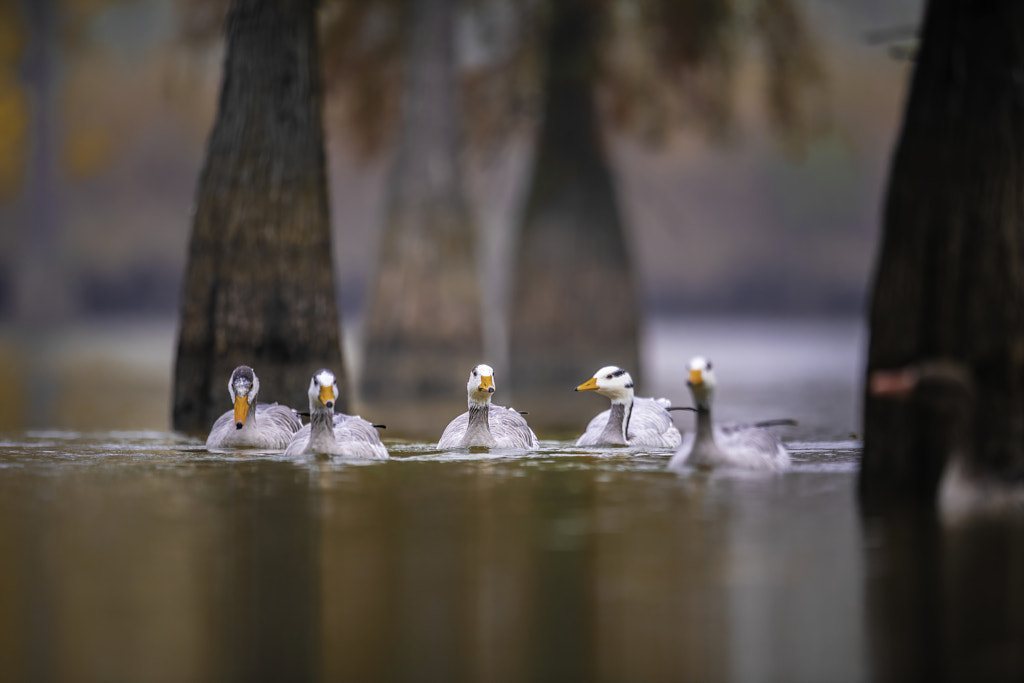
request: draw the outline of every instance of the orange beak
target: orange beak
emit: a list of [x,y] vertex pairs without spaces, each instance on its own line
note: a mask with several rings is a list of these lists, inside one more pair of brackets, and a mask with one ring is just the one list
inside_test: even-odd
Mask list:
[[332,386],[323,386],[320,388],[319,397],[320,401],[326,405],[330,403],[332,404],[335,398],[333,388]]
[[695,385],[699,385],[703,384],[703,377],[701,369],[691,369],[689,373],[689,380],[691,384]]
[[234,414],[236,426],[239,427],[245,423],[249,408],[249,404],[245,396],[236,396],[234,404]]
[[493,393],[495,389],[494,386],[493,377],[489,376],[482,376],[479,391],[486,391],[490,393]]
[[596,378],[592,377],[584,383],[576,387],[575,391],[580,391],[597,390],[598,386]]

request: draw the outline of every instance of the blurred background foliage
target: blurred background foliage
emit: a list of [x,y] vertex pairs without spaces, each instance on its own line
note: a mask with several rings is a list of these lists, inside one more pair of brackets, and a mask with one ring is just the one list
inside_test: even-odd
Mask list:
[[[634,248],[643,298],[658,312],[852,313],[860,310],[876,236],[878,205],[908,68],[863,38],[870,32],[917,21],[920,1],[865,3],[840,0],[795,0],[668,2],[594,0],[605,21],[600,96],[607,140]],[[197,174],[216,103],[222,53],[220,26],[227,3],[192,0],[3,0],[0,4],[0,296],[0,316],[18,316],[19,260],[37,258],[61,269],[70,297],[60,316],[175,313]],[[382,185],[393,140],[400,77],[404,2],[325,0],[322,9],[324,69],[329,88],[328,129],[335,248],[343,306],[352,320],[361,312],[377,242]],[[458,52],[465,85],[464,109],[469,187],[483,233],[480,246],[498,281],[495,297],[507,296],[500,279],[537,125],[537,41],[546,3],[468,0],[460,7]],[[42,250],[25,249],[34,224],[30,169],[43,164],[35,127],[49,125],[54,163],[45,192],[57,218]],[[32,54],[42,40],[53,78],[40,85]]]

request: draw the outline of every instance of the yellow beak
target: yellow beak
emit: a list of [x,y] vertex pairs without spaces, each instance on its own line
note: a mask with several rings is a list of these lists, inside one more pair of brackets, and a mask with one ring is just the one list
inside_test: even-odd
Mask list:
[[333,388],[332,386],[323,386],[320,388],[319,397],[320,401],[325,404],[329,401],[334,401],[335,398]]
[[597,390],[598,386],[596,378],[592,377],[584,383],[577,386],[575,390],[578,391]]
[[244,424],[246,420],[249,408],[249,404],[245,396],[236,396],[234,404],[234,415],[236,424],[240,423]]
[[701,369],[691,369],[689,375],[689,379],[690,383],[694,385],[698,385],[703,384],[703,377]]
[[481,376],[480,391],[486,391],[490,390],[493,394],[494,385],[493,378],[492,376]]

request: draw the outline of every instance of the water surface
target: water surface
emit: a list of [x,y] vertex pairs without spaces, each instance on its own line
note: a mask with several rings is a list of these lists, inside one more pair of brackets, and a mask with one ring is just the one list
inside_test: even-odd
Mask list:
[[[1024,531],[1020,519],[987,520],[954,529],[941,527],[929,510],[865,512],[857,506],[859,372],[864,330],[857,321],[688,321],[656,321],[646,332],[643,392],[685,402],[685,362],[697,353],[713,357],[720,385],[716,408],[723,419],[797,418],[800,426],[779,430],[793,451],[794,469],[784,474],[668,472],[669,451],[575,448],[570,441],[545,440],[531,452],[441,452],[428,442],[385,439],[393,459],[369,463],[284,458],[280,453],[207,453],[200,440],[157,430],[111,431],[108,425],[166,425],[171,335],[166,329],[69,337],[61,344],[38,346],[33,364],[6,355],[6,368],[24,368],[3,395],[17,401],[31,385],[50,388],[32,398],[32,416],[60,429],[0,432],[0,680],[81,681],[723,681],[1024,680]],[[55,383],[40,382],[30,368],[43,368]],[[689,429],[693,416],[675,413],[678,426]]]
[[113,680],[339,679],[366,680],[693,680],[783,678],[787,680],[864,680],[862,552],[853,494],[858,444],[794,444],[795,471],[785,475],[668,473],[669,452],[581,448],[547,440],[535,453],[439,452],[427,443],[390,442],[393,461],[373,463],[288,459],[278,454],[208,453],[194,440],[158,432],[31,432],[0,443],[0,545],[7,560],[1,592],[6,678]]

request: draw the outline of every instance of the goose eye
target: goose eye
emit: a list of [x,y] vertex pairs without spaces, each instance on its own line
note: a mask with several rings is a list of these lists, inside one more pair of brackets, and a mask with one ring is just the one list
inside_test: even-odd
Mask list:
[[709,360],[706,364],[706,369],[710,371],[712,368],[712,364]]

